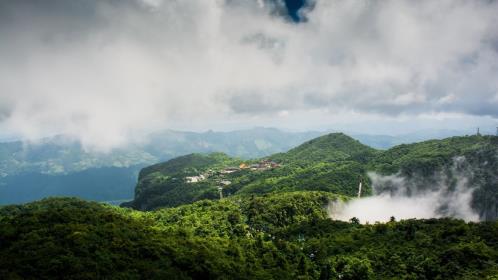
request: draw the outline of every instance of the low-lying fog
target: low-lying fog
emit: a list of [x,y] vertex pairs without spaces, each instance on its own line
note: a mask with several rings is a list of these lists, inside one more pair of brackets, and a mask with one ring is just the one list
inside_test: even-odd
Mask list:
[[415,218],[429,218],[452,217],[469,221],[479,221],[479,216],[471,206],[473,187],[469,186],[469,178],[471,174],[460,167],[465,163],[465,158],[456,158],[452,167],[445,174],[439,173],[434,175],[432,186],[423,185],[427,178],[406,178],[399,175],[384,176],[374,173],[369,173],[374,195],[344,202],[340,201],[333,201],[329,203],[329,214],[332,219],[347,221],[354,217],[358,218],[361,223],[388,222],[392,216],[397,220]]

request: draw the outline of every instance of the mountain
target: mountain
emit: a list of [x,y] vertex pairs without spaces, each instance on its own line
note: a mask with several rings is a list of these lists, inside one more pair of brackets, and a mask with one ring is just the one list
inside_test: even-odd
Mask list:
[[[365,144],[378,149],[388,149],[401,144],[408,144],[431,140],[439,139],[439,140],[456,136],[465,136],[474,135],[476,131],[474,128],[470,129],[463,129],[458,130],[442,129],[434,129],[418,130],[414,132],[394,135],[361,134],[356,132],[348,133],[349,135]],[[482,135],[496,135],[495,127],[484,126],[480,130]]]
[[494,279],[498,272],[498,222],[466,223],[460,220],[442,219],[393,221],[383,224],[360,225],[354,218],[349,223],[329,219],[325,209],[329,201],[341,198],[327,192],[308,192],[277,193],[260,196],[234,197],[213,201],[205,200],[178,207],[144,212],[70,198],[47,199],[29,204],[0,207],[0,279],[7,279],[281,279],[400,279]]
[[104,152],[85,149],[79,142],[60,136],[42,139],[36,142],[16,142],[0,143],[0,203],[4,204],[25,202],[49,196],[74,195],[85,199],[105,200],[132,199],[133,189],[137,179],[137,169],[152,164],[194,152],[224,152],[232,156],[247,158],[259,157],[285,150],[321,134],[317,132],[286,132],[269,128],[253,128],[255,129],[227,132],[216,132],[210,131],[202,133],[184,132],[168,130],[154,133],[148,136],[145,142]]
[[203,133],[187,132],[168,130],[151,134],[148,138],[148,142],[144,145],[144,150],[157,157],[170,159],[182,155],[193,153],[199,153],[222,152],[235,157],[239,157],[247,159],[260,157],[279,152],[283,152],[303,142],[324,134],[324,132],[317,132],[313,131],[303,132],[288,132],[272,128],[266,128],[259,127],[251,129],[223,132],[208,131]]
[[[278,191],[311,190],[326,191],[354,196],[356,186],[361,179],[366,180],[364,162],[374,156],[377,151],[360,143],[356,140],[341,133],[334,133],[313,139],[285,153],[279,153],[266,158],[245,161],[216,154],[203,155],[193,154],[189,155],[143,169],[140,173],[136,190],[134,201],[123,205],[143,210],[152,209],[163,206],[175,206],[207,198],[213,199],[219,197],[218,188],[223,183],[223,195],[246,194],[259,194]],[[194,183],[187,181],[189,176],[203,176],[202,181]],[[232,170],[224,170],[228,167],[237,167]],[[238,168],[240,164],[244,164],[246,168]],[[368,183],[364,191],[369,192]]]
[[335,162],[349,160],[361,162],[367,161],[375,155],[376,150],[363,144],[356,140],[342,133],[332,133],[308,141],[292,149],[285,153],[272,155],[271,158],[280,162],[287,163],[296,163],[307,164],[317,162]]
[[[246,161],[213,154],[204,156],[193,154],[166,162],[143,170],[137,184],[134,200],[123,205],[137,209],[148,210],[163,207],[172,207],[202,199],[218,199],[220,186],[224,196],[233,195],[237,196],[256,195],[276,192],[307,191],[324,191],[353,197],[357,195],[359,181],[363,184],[362,195],[372,195],[372,181],[370,173],[374,172],[381,176],[386,176],[386,180],[377,183],[377,193],[398,191],[399,185],[396,181],[403,182],[404,191],[409,195],[425,191],[436,191],[443,186],[449,195],[457,190],[458,184],[466,183],[465,188],[473,188],[472,206],[482,219],[496,219],[498,215],[498,171],[498,136],[465,136],[400,145],[384,151],[373,149],[342,133],[332,133],[308,141],[284,153],[278,153],[264,158]],[[240,169],[227,170],[225,168],[243,163]],[[188,181],[191,176],[199,176],[199,182]]]
[[[0,143],[0,204],[27,202],[49,196],[74,195],[83,198],[102,201],[129,199],[133,198],[133,187],[137,181],[137,169],[156,163],[192,153],[224,152],[228,155],[244,159],[247,163],[258,162],[251,159],[271,156],[274,161],[287,159],[294,167],[299,161],[303,168],[299,169],[283,165],[282,173],[274,172],[279,177],[280,189],[300,189],[294,185],[304,183],[308,189],[340,191],[353,195],[359,179],[354,173],[361,172],[366,169],[363,161],[356,157],[363,155],[369,157],[373,150],[348,137],[348,141],[337,136],[337,143],[328,142],[323,138],[317,143],[303,146],[290,153],[282,153],[322,134],[318,132],[285,132],[270,128],[254,128],[254,129],[226,132],[211,132],[198,133],[167,130],[151,134],[145,142],[104,153],[86,149],[79,143],[62,136],[46,138],[34,143],[12,142]],[[414,136],[375,136],[355,135],[363,143],[381,146],[405,141],[410,142]],[[249,193],[252,187],[255,191],[265,192],[265,186],[275,185],[271,178],[260,177],[259,181],[250,180],[252,186],[244,189]],[[301,178],[292,185],[293,176],[288,177],[284,173],[291,170],[300,174]],[[349,162],[333,160],[355,153],[355,149],[359,149]],[[241,185],[234,180],[230,193],[235,193]],[[322,154],[322,145],[329,145],[333,148]],[[343,176],[334,171],[340,170],[351,174]],[[314,167],[303,161],[307,160],[317,163]],[[381,142],[390,137],[392,143]],[[367,179],[366,193],[370,192]],[[344,149],[337,145],[344,142]],[[309,175],[320,172],[321,176]],[[446,130],[446,134],[455,133]],[[494,212],[491,205],[489,212]],[[305,183],[304,178],[310,178]]]
[[24,142],[18,141],[14,142],[0,143],[0,177],[28,172],[55,175],[82,171],[89,168],[112,167],[128,167],[133,165],[150,164],[191,153],[224,152],[232,156],[247,158],[259,157],[278,152],[285,151],[298,144],[318,136],[321,132],[286,132],[271,128],[254,128],[254,129],[226,132],[216,132],[210,131],[202,133],[174,131],[169,130],[153,133],[147,136],[144,142],[114,149],[109,152],[101,152],[85,148],[79,142],[60,135],[49,138],[45,138],[35,142]]

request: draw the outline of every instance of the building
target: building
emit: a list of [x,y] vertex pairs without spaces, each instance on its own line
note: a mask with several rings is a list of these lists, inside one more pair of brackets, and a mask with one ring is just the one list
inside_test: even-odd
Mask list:
[[241,169],[237,167],[228,167],[219,172],[222,174],[228,174],[239,171]]
[[231,184],[231,181],[227,180],[221,180],[220,183],[220,185],[222,185],[226,186]]
[[205,176],[201,174],[202,175],[195,176],[191,176],[185,177],[186,182],[189,183],[195,183],[205,180],[206,178]]
[[241,163],[239,166],[240,169],[246,169],[250,167],[245,163]]

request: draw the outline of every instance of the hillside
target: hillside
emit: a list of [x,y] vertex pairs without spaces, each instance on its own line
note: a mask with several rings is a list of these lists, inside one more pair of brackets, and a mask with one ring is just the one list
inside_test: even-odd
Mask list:
[[[135,201],[123,205],[143,210],[152,209],[163,206],[175,206],[206,198],[219,198],[218,188],[221,184],[223,195],[234,195],[261,194],[271,192],[284,192],[300,190],[308,190],[325,191],[347,195],[354,195],[360,179],[367,181],[364,162],[375,155],[376,151],[341,133],[334,133],[311,140],[285,153],[276,154],[266,158],[246,161],[230,158],[217,154],[202,155],[194,154],[174,159],[167,162],[149,167],[142,170],[136,189]],[[198,182],[190,183],[185,179],[189,176],[197,176],[202,175],[207,177]],[[365,186],[365,193],[371,192],[367,182]],[[228,167],[235,167],[233,172],[224,170]],[[240,164],[244,164],[245,168],[238,168]]]
[[381,153],[368,164],[370,170],[374,170],[382,174],[397,174],[405,179],[406,186],[411,190],[425,190],[444,185],[454,190],[459,182],[467,182],[468,187],[473,189],[472,207],[478,212],[481,219],[494,220],[498,218],[498,136],[465,136],[463,137],[455,137],[439,140],[431,140],[413,144],[397,146]]
[[[356,196],[359,180],[363,182],[362,196],[372,194],[371,181],[367,172],[375,172],[381,175],[394,175],[403,179],[410,193],[438,188],[442,185],[448,186],[449,191],[454,191],[459,178],[465,179],[469,188],[475,188],[473,196],[472,206],[483,219],[494,219],[498,217],[498,173],[498,137],[490,136],[468,136],[426,141],[418,143],[400,145],[385,151],[375,150],[341,133],[332,133],[306,142],[284,153],[275,154],[266,158],[249,161],[239,161],[226,159],[230,164],[208,166],[218,175],[209,177],[200,182],[192,183],[176,179],[198,174],[203,172],[192,172],[196,165],[188,165],[195,158],[174,160],[142,170],[150,176],[141,177],[136,188],[136,196],[134,201],[125,205],[144,210],[166,206],[171,207],[203,198],[218,199],[217,187],[221,186],[223,195],[246,195],[303,190],[325,191],[348,196]],[[244,163],[246,167],[227,174],[218,174],[226,167],[235,163]],[[377,185],[377,192],[392,191],[393,186],[388,180]],[[161,180],[162,176],[173,176],[168,170],[173,170],[175,180]],[[180,173],[175,168],[177,161],[185,162]],[[274,166],[246,168],[267,163]],[[161,172],[156,166],[162,166],[167,171]],[[159,170],[151,174],[149,170]],[[190,175],[186,175],[186,170],[190,170]],[[222,180],[227,184],[219,184]],[[197,197],[191,194],[196,193]]]
[[[208,155],[198,154],[192,154],[176,158],[166,162],[158,164],[142,169],[139,174],[139,179],[135,191],[135,198],[133,202],[122,204],[143,210],[163,206],[174,206],[186,203],[190,203],[202,199],[213,199],[218,197],[218,177],[216,173],[227,166],[238,166],[241,161],[238,159],[232,158],[222,153],[213,153]],[[187,182],[187,178],[200,176],[205,180],[201,180],[191,183]]]
[[468,223],[458,220],[444,219],[393,221],[385,224],[361,225],[354,220],[349,223],[330,220],[325,210],[327,202],[338,198],[330,193],[316,192],[293,192],[213,201],[205,200],[175,208],[169,208],[151,212],[142,212],[69,198],[44,200],[24,205],[0,207],[0,279],[57,279],[62,278],[83,279],[324,279],[398,279],[401,275],[406,279],[492,279],[498,272],[498,222]]
[[376,155],[377,151],[342,133],[332,133],[308,141],[292,149],[285,153],[277,154],[269,156],[275,161],[284,163],[304,165],[311,164],[318,162],[329,162],[352,161],[365,163]]
[[[133,190],[137,180],[137,169],[152,164],[192,153],[201,153],[222,152],[235,157],[239,157],[248,161],[252,158],[266,157],[272,154],[272,158],[287,157],[295,163],[311,159],[324,162],[334,162],[358,148],[359,156],[369,154],[372,150],[353,140],[330,142],[322,141],[324,145],[336,145],[337,151],[324,154],[319,152],[313,155],[316,145],[309,141],[308,149],[305,145],[293,153],[282,153],[279,157],[276,153],[283,152],[324,133],[318,132],[287,132],[276,129],[259,128],[226,132],[207,131],[203,133],[168,130],[151,133],[143,142],[105,152],[96,151],[83,146],[78,142],[62,135],[47,138],[32,142],[23,142],[19,141],[0,143],[0,204],[8,204],[26,202],[51,196],[74,195],[81,198],[103,201],[107,200],[130,199],[135,195]],[[412,142],[416,139],[427,138],[426,134],[420,135],[391,136],[379,135],[357,135],[353,137],[373,147],[388,148],[395,143]]]
[[405,175],[409,175],[415,172],[421,172],[425,175],[429,175],[434,169],[444,165],[449,165],[455,156],[464,156],[470,158],[474,157],[477,153],[488,151],[498,153],[498,137],[494,136],[465,136],[463,137],[452,137],[440,140],[430,140],[412,144],[402,144],[380,153],[369,163],[375,169],[386,174],[391,174],[401,170]]

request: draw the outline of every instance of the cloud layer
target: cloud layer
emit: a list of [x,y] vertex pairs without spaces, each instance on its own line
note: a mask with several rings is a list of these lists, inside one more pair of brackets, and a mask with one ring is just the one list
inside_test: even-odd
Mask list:
[[7,38],[0,45],[0,126],[5,130],[30,138],[53,133],[72,134],[85,144],[105,149],[124,144],[143,131],[178,124],[200,123],[209,128],[211,123],[238,122],[256,122],[262,119],[280,118],[292,122],[287,116],[321,115],[316,113],[345,116],[359,114],[391,117],[439,114],[457,114],[461,116],[498,116],[498,2],[485,0],[474,1],[454,0],[428,1],[315,1],[312,9],[306,11],[306,22],[297,24],[282,17],[282,7],[271,1],[220,0],[214,1],[195,0],[173,1],[150,0],[102,1],[22,1],[0,2],[0,38]]
[[398,174],[385,176],[374,173],[369,173],[374,193],[373,196],[356,199],[346,202],[334,201],[329,204],[328,212],[332,219],[348,221],[355,216],[363,223],[388,222],[392,216],[399,220],[416,218],[421,219],[451,217],[471,221],[480,221],[479,214],[472,207],[473,193],[477,187],[476,182],[469,183],[473,177],[473,172],[477,167],[468,165],[467,160],[463,157],[455,157],[451,167],[435,172],[433,176],[425,177],[419,175],[409,178],[403,177]]

